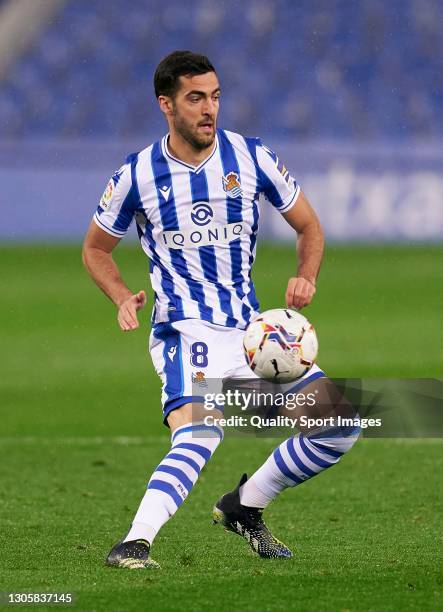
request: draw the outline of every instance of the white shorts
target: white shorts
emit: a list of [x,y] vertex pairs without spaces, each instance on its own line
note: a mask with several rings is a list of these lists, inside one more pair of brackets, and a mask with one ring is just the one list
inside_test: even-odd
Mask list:
[[[244,356],[243,343],[244,330],[221,326],[197,319],[187,319],[171,323],[158,323],[152,328],[149,344],[149,348],[154,367],[162,382],[162,399],[164,419],[173,410],[187,403],[202,402],[201,392],[198,396],[194,393],[197,383],[199,387],[204,386],[205,379],[217,379],[221,382],[226,378],[245,379],[258,378],[249,367]],[[295,391],[311,381],[326,374],[315,364],[297,383],[291,390]]]

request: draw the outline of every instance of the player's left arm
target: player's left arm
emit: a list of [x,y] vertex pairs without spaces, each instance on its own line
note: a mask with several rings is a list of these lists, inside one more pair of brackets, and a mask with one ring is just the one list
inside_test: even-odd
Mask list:
[[324,249],[324,235],[319,219],[303,192],[299,192],[296,203],[286,212],[282,213],[283,217],[297,233],[297,256],[298,260],[297,275],[289,279],[285,296],[287,307],[300,309],[310,304],[316,292],[316,283],[320,268]]

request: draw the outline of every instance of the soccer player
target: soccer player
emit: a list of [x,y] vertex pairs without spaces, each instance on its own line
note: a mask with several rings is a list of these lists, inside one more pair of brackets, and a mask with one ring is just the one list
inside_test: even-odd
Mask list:
[[[260,309],[251,279],[259,221],[259,195],[280,212],[297,233],[298,271],[288,282],[285,299],[288,307],[299,309],[309,304],[315,293],[323,249],[323,234],[317,217],[300,188],[276,155],[259,140],[216,128],[221,89],[215,69],[207,57],[187,51],[175,51],[161,61],[154,75],[155,95],[168,124],[169,133],[140,152],[129,156],[123,166],[112,176],[101,199],[84,242],[83,260],[92,278],[116,306],[118,323],[123,332],[138,328],[137,312],[146,305],[145,291],[132,292],[125,284],[111,254],[135,218],[140,243],[150,262],[150,276],[155,298],[149,349],[155,369],[162,380],[163,419],[171,431],[171,448],[153,473],[127,535],[113,547],[106,560],[109,565],[132,568],[158,566],[150,557],[150,548],[157,533],[182,504],[224,436],[220,427],[205,425],[192,391],[194,380],[254,377],[244,358],[242,344],[243,330]],[[271,535],[262,518],[262,510],[283,489],[300,483],[336,462],[356,438],[315,440],[299,435],[280,445],[249,481],[243,476],[238,487],[217,502],[213,519],[246,538],[261,557],[290,557],[292,552]],[[314,365],[298,383],[303,386],[325,374]]]

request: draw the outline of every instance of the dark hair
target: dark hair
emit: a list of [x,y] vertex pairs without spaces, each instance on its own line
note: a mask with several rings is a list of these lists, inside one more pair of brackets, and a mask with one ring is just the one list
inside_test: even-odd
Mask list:
[[207,73],[208,72],[215,72],[215,68],[206,56],[186,50],[178,50],[173,52],[161,60],[155,72],[154,79],[154,87],[156,97],[163,95],[173,97],[178,89],[179,76],[193,76]]

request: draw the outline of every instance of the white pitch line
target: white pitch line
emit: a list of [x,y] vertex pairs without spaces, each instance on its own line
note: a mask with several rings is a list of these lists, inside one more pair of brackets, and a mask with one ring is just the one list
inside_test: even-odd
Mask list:
[[431,444],[441,444],[443,441],[443,437],[428,437],[406,438],[400,438],[402,437],[394,438],[384,438],[362,438],[367,443],[377,440],[381,440],[388,441],[395,444],[420,444],[424,443]]
[[[78,437],[68,436],[64,437],[56,436],[52,437],[44,436],[32,436],[0,437],[0,445],[32,445],[53,446],[57,445],[66,446],[98,446],[102,445],[137,446],[161,445],[170,443],[170,436],[160,435],[158,436],[114,436]],[[363,438],[358,443],[370,444],[374,442],[384,441],[393,444],[439,444],[443,442],[443,438]],[[258,443],[266,443],[270,445],[276,445],[278,442],[278,438],[269,438],[255,439],[252,437],[249,439],[254,440]],[[237,438],[233,435],[226,438],[232,440]],[[242,436],[241,440],[246,439]]]
[[124,446],[129,445],[147,445],[169,443],[169,437],[160,435],[147,437],[131,436],[97,437],[50,437],[28,436],[6,437],[0,437],[0,445],[37,445],[50,446],[55,445],[78,446],[86,446],[93,445],[97,446],[105,444],[111,444]]

